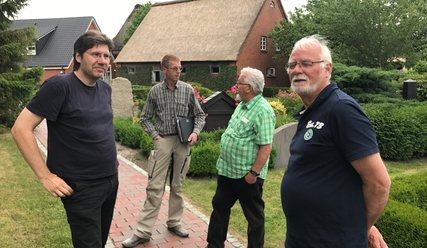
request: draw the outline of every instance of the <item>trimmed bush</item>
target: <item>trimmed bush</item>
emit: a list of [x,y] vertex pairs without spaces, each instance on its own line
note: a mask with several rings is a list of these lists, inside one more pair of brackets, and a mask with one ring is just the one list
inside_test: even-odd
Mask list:
[[427,155],[427,127],[425,124],[427,120],[427,109],[425,103],[424,106],[407,106],[399,107],[371,105],[363,105],[363,109],[370,119],[376,131],[376,136],[382,158],[397,160],[403,160],[418,157],[422,157]]
[[216,143],[207,141],[197,147],[193,146],[191,149],[191,153],[192,153],[190,166],[189,170],[187,174],[188,176],[201,177],[210,177],[218,174],[217,173],[216,164],[219,156],[220,150],[220,143]]
[[427,212],[406,203],[402,203],[392,199],[389,199],[387,206],[379,219],[375,225],[380,231],[385,241],[389,247],[410,248],[427,247]]
[[390,194],[390,198],[403,203],[406,203],[419,208],[427,212],[427,172],[423,172],[412,175],[399,177],[394,178],[391,187]]

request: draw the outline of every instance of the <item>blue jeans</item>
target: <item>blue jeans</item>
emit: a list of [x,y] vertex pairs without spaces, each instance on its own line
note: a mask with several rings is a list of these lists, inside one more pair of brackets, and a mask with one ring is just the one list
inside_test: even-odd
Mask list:
[[74,248],[103,248],[107,241],[114,210],[118,187],[118,174],[103,178],[90,180],[85,180],[62,178],[75,192],[70,196],[61,198],[63,204],[67,214],[68,222],[70,226]]
[[247,236],[248,234],[248,248],[259,248],[263,247],[264,243],[265,228],[264,201],[262,200],[263,184],[264,180],[260,178],[253,184],[248,184],[244,177],[239,179],[232,179],[224,176],[218,175],[217,182],[217,189],[212,201],[213,211],[210,218],[207,239],[209,248],[223,248],[226,239],[228,228],[231,209],[238,199],[248,223]]

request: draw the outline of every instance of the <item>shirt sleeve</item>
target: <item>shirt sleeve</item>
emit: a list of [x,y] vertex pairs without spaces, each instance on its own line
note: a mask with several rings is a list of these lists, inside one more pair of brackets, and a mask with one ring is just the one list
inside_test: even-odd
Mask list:
[[373,125],[360,106],[356,102],[349,100],[341,100],[332,108],[331,115],[331,124],[332,131],[331,131],[333,138],[349,163],[356,160],[379,152],[379,150],[376,139],[375,132]]
[[258,116],[257,114],[256,129],[257,134],[256,137],[256,143],[259,145],[263,145],[272,144],[273,142],[275,126],[276,119],[273,110],[269,111],[269,109],[265,109],[261,111],[260,112]]
[[154,93],[155,95],[154,88],[152,88],[149,92],[147,99],[142,111],[140,118],[140,124],[143,130],[148,133],[150,137],[154,139],[155,137],[159,135],[159,134],[155,129],[154,125],[152,123],[152,119],[154,115],[155,104]]
[[58,82],[57,77],[46,80],[42,85],[36,93],[34,97],[26,107],[32,113],[45,118],[51,121],[56,121],[59,114],[62,106],[67,94],[67,88],[65,87],[66,83]]

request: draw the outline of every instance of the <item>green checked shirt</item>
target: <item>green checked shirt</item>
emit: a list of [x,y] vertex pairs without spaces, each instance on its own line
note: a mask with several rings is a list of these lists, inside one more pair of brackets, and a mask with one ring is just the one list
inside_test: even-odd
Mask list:
[[[274,111],[268,102],[260,94],[252,99],[247,103],[241,102],[235,110],[230,120],[227,128],[221,138],[220,153],[216,166],[219,175],[225,176],[231,178],[243,178],[250,170],[254,163],[261,145],[272,144],[273,140],[276,119]],[[264,166],[259,177],[265,179],[267,174],[268,166]],[[269,158],[265,164],[268,165]]]

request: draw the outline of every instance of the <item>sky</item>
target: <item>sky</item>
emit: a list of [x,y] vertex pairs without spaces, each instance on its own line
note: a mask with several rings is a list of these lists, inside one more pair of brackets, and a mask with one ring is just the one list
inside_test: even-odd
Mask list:
[[[111,38],[113,38],[118,32],[136,4],[143,4],[148,3],[148,0],[123,0],[117,1],[111,4],[111,1],[76,0],[71,1],[53,0],[28,0],[28,5],[21,9],[15,19],[30,19],[53,18],[71,17],[92,16],[94,17],[101,31]],[[308,2],[306,0],[281,0],[285,11],[287,13],[292,10],[293,13],[295,7],[300,7]],[[171,1],[169,0],[152,0],[151,3],[162,2]]]

